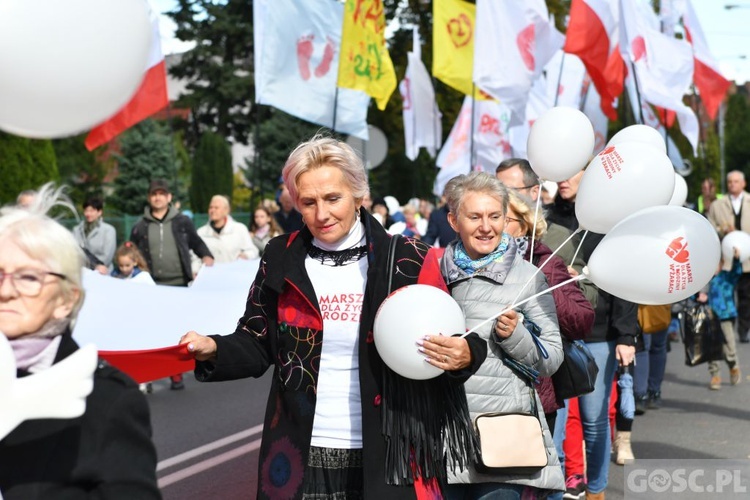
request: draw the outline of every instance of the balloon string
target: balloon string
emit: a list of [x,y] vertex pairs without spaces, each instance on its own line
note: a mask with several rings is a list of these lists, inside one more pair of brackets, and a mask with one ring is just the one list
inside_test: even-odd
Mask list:
[[537,224],[538,216],[540,209],[541,195],[543,184],[542,179],[539,179],[539,190],[536,202],[534,216],[534,222],[532,230],[531,241],[531,246],[529,262],[533,262],[535,236]]
[[[514,303],[520,297],[528,285],[532,282],[534,278],[550,261],[562,248],[566,244],[579,232],[582,230],[580,228],[574,232],[554,250],[550,256],[539,266],[537,266],[536,270],[523,286],[516,296],[513,301]],[[532,248],[533,250],[533,243]]]
[[[585,238],[588,233],[588,230],[585,230],[574,255],[570,264],[572,266],[575,261],[580,250],[582,246],[583,242]],[[572,234],[576,234],[581,231],[580,227]]]
[[540,296],[551,292],[570,283],[576,282],[587,278],[586,274],[581,274],[554,286],[550,287],[508,307],[501,312],[488,318],[476,325],[470,330],[461,336],[464,337],[469,334],[477,331],[481,327],[494,320],[499,316],[500,316]]

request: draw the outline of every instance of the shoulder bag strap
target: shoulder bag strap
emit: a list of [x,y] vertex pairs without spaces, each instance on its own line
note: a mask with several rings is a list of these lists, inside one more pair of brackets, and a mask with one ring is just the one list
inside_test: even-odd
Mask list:
[[387,261],[388,279],[388,295],[390,295],[392,288],[392,283],[394,271],[395,261],[395,250],[399,236],[398,234],[394,234],[391,238],[389,244],[388,257]]

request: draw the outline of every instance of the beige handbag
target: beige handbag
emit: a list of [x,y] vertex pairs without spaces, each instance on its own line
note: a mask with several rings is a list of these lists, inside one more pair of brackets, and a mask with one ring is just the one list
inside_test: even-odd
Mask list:
[[485,473],[520,474],[534,473],[548,464],[548,454],[545,446],[542,426],[538,416],[534,388],[529,388],[532,400],[532,413],[488,413],[477,416],[475,420],[475,427],[480,443],[480,461],[476,465],[477,471]]

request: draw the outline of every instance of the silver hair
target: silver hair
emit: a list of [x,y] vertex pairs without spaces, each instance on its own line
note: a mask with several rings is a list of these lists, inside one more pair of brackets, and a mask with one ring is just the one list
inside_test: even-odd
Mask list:
[[357,200],[361,200],[369,191],[367,172],[362,161],[357,153],[347,144],[330,137],[326,137],[322,135],[316,135],[311,139],[298,145],[291,153],[282,171],[283,181],[296,207],[298,195],[297,183],[300,176],[305,172],[325,166],[337,168],[342,172],[351,189],[353,197]]
[[507,213],[508,201],[508,190],[503,183],[499,181],[496,177],[485,172],[474,171],[469,174],[462,174],[451,179],[446,185],[443,193],[450,212],[457,216],[465,196],[469,192],[474,192],[486,194],[497,199],[502,205],[503,214]]
[[32,203],[28,207],[7,206],[0,209],[0,240],[8,238],[32,258],[41,261],[52,271],[63,275],[67,278],[60,281],[60,291],[67,300],[73,300],[77,289],[79,293],[70,316],[75,318],[83,302],[82,270],[86,261],[84,253],[70,231],[47,214],[54,208],[59,207],[68,209],[78,218],[75,207],[65,193],[65,187],[55,187],[53,183],[48,183],[41,187]]

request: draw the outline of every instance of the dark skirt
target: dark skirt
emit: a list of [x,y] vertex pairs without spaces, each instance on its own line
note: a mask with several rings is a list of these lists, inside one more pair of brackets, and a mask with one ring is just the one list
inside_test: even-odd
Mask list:
[[311,447],[309,452],[308,465],[305,475],[302,498],[306,500],[359,500],[363,498],[363,454],[361,449],[340,449]]

